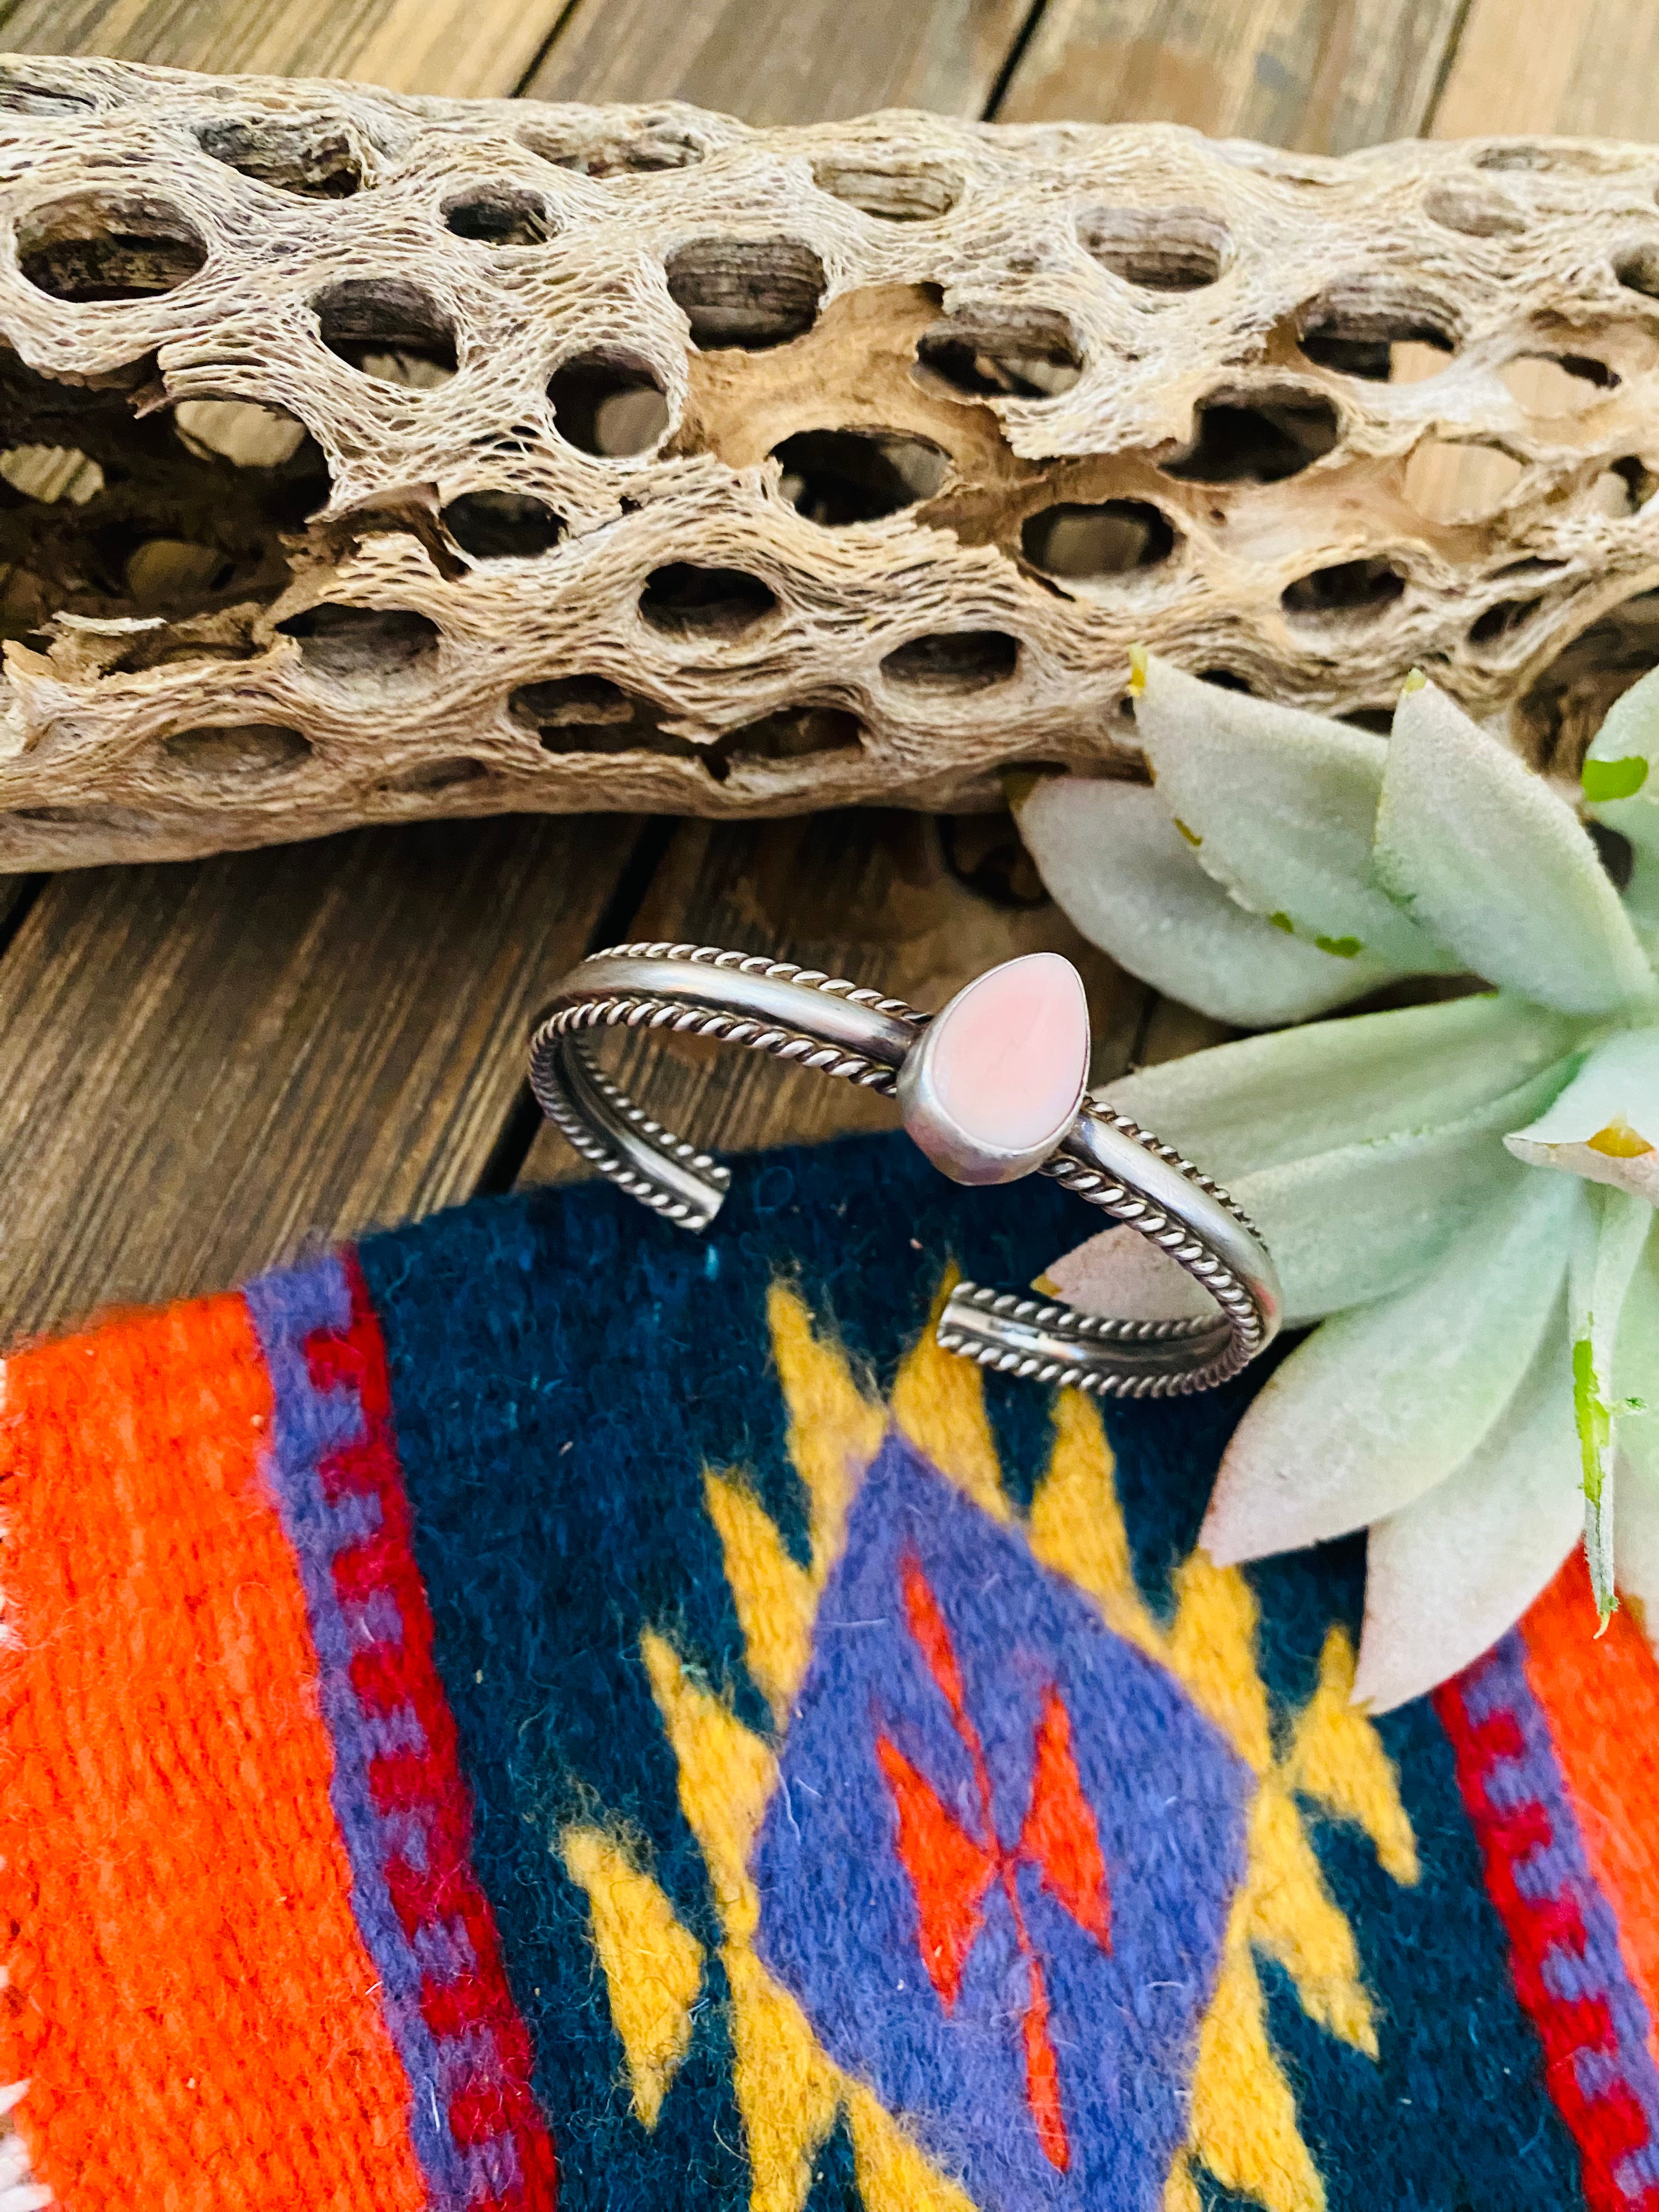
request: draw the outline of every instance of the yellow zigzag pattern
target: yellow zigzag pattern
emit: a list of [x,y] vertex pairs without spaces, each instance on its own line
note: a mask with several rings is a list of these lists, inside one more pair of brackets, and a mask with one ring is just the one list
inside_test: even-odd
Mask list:
[[[1243,1577],[1194,1554],[1176,1574],[1175,1619],[1160,1625],[1137,1589],[1105,1431],[1092,1401],[1065,1392],[1056,1398],[1054,1449],[1026,1524],[1033,1555],[1089,1594],[1109,1626],[1175,1673],[1258,1778],[1248,1828],[1248,1871],[1231,1914],[1214,1995],[1199,2035],[1188,2144],[1168,2177],[1164,2212],[1200,2212],[1195,2165],[1270,2212],[1324,2212],[1324,2188],[1298,2128],[1293,2094],[1267,2039],[1256,1951],[1284,1966],[1310,2017],[1374,2057],[1377,2032],[1351,1926],[1324,1887],[1298,1800],[1363,1827],[1389,1875],[1404,1885],[1418,1880],[1416,1846],[1389,1759],[1370,1721],[1351,1706],[1353,1650],[1340,1628],[1327,1637],[1316,1690],[1279,1752],[1256,1655],[1257,1606]],[[778,1773],[775,1753],[687,1670],[665,1637],[647,1631],[641,1652],[678,1765],[681,1807],[703,1853],[723,1927],[721,1955],[731,1993],[735,2087],[754,2174],[750,2212],[800,2212],[812,2184],[814,2158],[844,2109],[866,2212],[974,2212],[959,2186],[934,2170],[889,2113],[823,2053],[798,2005],[769,1978],[752,1947],[760,1910],[747,1863]],[[750,1488],[735,1474],[708,1471],[704,1482],[752,1673],[782,1735],[808,1662],[817,1605],[843,1543],[847,1516],[888,1417],[860,1388],[842,1351],[817,1335],[801,1299],[775,1285],[768,1303],[774,1354],[790,1417],[787,1446],[809,1499],[810,1566],[797,1563]],[[559,1842],[567,1864],[590,1896],[595,1942],[640,2119],[653,2126],[673,2072],[686,2052],[702,1953],[623,1844],[592,1828],[570,1828]],[[903,1364],[891,1397],[890,1418],[970,1499],[1005,1524],[1014,1522],[975,1366],[939,1351],[930,1326]]]

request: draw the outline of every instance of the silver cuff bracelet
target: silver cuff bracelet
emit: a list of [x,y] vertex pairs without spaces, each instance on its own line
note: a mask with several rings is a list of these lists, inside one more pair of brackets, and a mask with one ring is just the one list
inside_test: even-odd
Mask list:
[[1039,1170],[1169,1254],[1212,1298],[1216,1311],[1193,1318],[1154,1321],[1099,1317],[1031,1294],[959,1283],[951,1292],[937,1326],[939,1345],[991,1369],[1112,1397],[1161,1397],[1204,1390],[1232,1377],[1274,1339],[1281,1319],[1281,1297],[1272,1257],[1253,1226],[1225,1190],[1125,1116],[1089,1100],[1079,1080],[1070,1112],[1038,1142],[1008,1151],[968,1131],[935,1079],[930,1042],[969,993],[1020,963],[975,980],[938,1017],[813,969],[715,948],[659,943],[623,945],[587,957],[559,984],[532,1044],[531,1082],[541,1109],[597,1170],[669,1220],[696,1231],[709,1226],[730,1188],[730,1171],[646,1115],[596,1066],[582,1032],[614,1026],[713,1036],[843,1079],[900,1102],[907,1129],[944,1172],[965,1183],[1001,1182]]

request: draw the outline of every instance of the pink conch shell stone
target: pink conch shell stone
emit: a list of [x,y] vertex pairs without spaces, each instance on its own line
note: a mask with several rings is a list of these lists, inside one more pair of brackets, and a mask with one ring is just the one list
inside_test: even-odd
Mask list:
[[995,1181],[1027,1172],[1064,1134],[1075,1115],[1088,1072],[1090,1028],[1086,998],[1077,970],[1060,955],[1040,952],[1006,963],[958,993],[928,1030],[918,1073],[924,1079],[905,1100],[906,1127],[939,1164],[964,1181]]

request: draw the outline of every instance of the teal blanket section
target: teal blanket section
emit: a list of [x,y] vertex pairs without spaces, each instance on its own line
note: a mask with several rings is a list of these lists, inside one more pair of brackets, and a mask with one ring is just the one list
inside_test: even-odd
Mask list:
[[[889,1389],[951,1262],[975,1280],[1023,1285],[1093,1225],[1088,1210],[1041,1176],[998,1191],[957,1190],[898,1135],[774,1153],[737,1164],[727,1206],[707,1236],[688,1236],[601,1184],[486,1201],[364,1242],[361,1263],[387,1344],[398,1443],[475,1813],[474,1865],[496,1912],[514,1992],[536,2042],[536,2087],[557,2146],[563,2212],[748,2212],[754,2179],[733,2074],[732,2004],[717,1880],[682,1808],[682,1773],[641,1639],[672,1648],[691,1692],[720,1703],[747,1739],[785,1747],[749,1650],[704,1491],[707,1470],[740,1470],[798,1568],[810,1565],[808,1500],[787,1451],[788,1409],[770,1350],[768,1289],[785,1282],[874,1387]],[[912,1601],[892,1648],[908,1686],[889,1715],[878,1674],[844,1725],[883,1729],[885,1784],[912,1824],[868,1883],[894,1925],[969,1926],[959,2014],[945,1970],[889,1942],[893,1979],[929,1974],[906,2045],[875,2053],[856,2078],[921,2111],[929,2085],[908,2081],[906,2052],[939,2047],[913,2024],[936,2001],[940,2035],[985,1998],[973,1976],[1002,1971],[1024,2036],[996,2083],[1007,2131],[1038,2124],[1037,2146],[979,2136],[980,2212],[1093,2203],[1091,2172],[1139,2176],[1148,2160],[1084,2158],[1066,2132],[1085,2107],[1068,2088],[1093,1996],[1133,1966],[1128,1938],[1164,1894],[1122,1895],[1121,1810],[1104,1780],[1114,1756],[1109,1643],[1045,1628],[1041,1681],[980,1666],[1000,1606],[992,1561],[1014,1543],[1054,1449],[1054,1399],[1031,1384],[989,1377],[986,1401],[1015,1522],[994,1543],[969,1531],[919,1570],[898,1536],[869,1538]],[[1360,1830],[1303,1808],[1328,1891],[1352,1929],[1377,2033],[1375,2058],[1317,2024],[1281,1967],[1260,1960],[1270,2037],[1333,2212],[1558,2212],[1582,2203],[1572,2147],[1541,2082],[1540,2050],[1512,1993],[1504,1935],[1487,1900],[1444,1735],[1426,1702],[1378,1722],[1422,1861],[1414,1886],[1392,1879]],[[702,1978],[655,2115],[641,2117],[584,1887],[568,1873],[562,1840],[574,1827],[614,1836],[702,1952]],[[1222,1449],[1259,1376],[1199,1398],[1103,1408],[1139,1587],[1153,1615],[1168,1621]],[[1332,1622],[1358,1633],[1364,1544],[1355,1540],[1249,1571],[1261,1611],[1260,1665],[1281,1739],[1310,1696]],[[814,1990],[813,1943],[868,1981],[872,1947],[836,1927],[835,1881],[776,1939]],[[845,2112],[812,2151],[804,2212],[865,2212]],[[879,1991],[848,1988],[857,2027],[818,2013],[838,2051],[865,2053],[881,2032]],[[1020,1570],[1030,1618],[1063,1625],[1072,1602]],[[1255,2203],[1200,2168],[1193,2179],[1206,2207]],[[1159,2212],[1162,2175],[1142,2180],[1111,2212]],[[1125,2083],[1115,2122],[1137,2127],[1135,2085]],[[1040,1722],[1002,1726],[1021,1698]]]

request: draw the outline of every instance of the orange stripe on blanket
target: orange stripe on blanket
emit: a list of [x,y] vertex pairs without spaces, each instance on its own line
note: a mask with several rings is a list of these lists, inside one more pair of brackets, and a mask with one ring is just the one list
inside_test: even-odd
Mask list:
[[1522,1622],[1529,1684],[1547,1713],[1557,1756],[1577,1813],[1589,1867],[1616,1917],[1626,1965],[1649,2010],[1650,2046],[1659,2060],[1659,1662],[1627,1609],[1615,1613],[1605,1637],[1596,1638],[1597,1617],[1582,1552],[1576,1550],[1547,1589]]
[[408,2083],[382,2019],[349,1902],[349,1869],[328,1798],[333,1753],[314,1697],[315,1667],[298,1571],[258,1468],[271,1418],[271,1389],[244,1303],[230,1297],[176,1308],[21,1354],[7,1364],[0,1447],[7,1620],[21,1640],[0,1674],[0,1893],[15,1934],[0,2022],[0,2079],[33,2078],[17,2115],[35,2170],[69,2211],[415,2212],[426,2196],[407,2133]]

